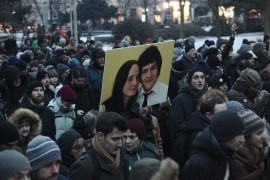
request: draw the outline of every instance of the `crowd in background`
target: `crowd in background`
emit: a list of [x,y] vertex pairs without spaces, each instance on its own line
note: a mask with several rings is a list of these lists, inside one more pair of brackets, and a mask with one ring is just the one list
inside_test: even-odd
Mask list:
[[[269,148],[270,144],[270,100],[270,66],[269,35],[255,41],[244,39],[238,53],[232,53],[238,26],[232,25],[230,39],[219,38],[216,42],[208,40],[199,48],[195,49],[196,36],[175,40],[172,57],[172,63],[167,94],[162,93],[167,100],[161,103],[150,105],[144,100],[154,95],[157,90],[152,86],[146,90],[138,89],[141,82],[144,89],[148,83],[144,79],[144,68],[150,66],[148,81],[158,82],[162,61],[159,52],[155,50],[155,43],[165,42],[162,38],[153,39],[149,37],[145,42],[134,41],[127,35],[121,40],[116,40],[113,49],[150,44],[149,48],[139,57],[138,61],[131,60],[124,63],[117,74],[111,97],[100,104],[101,91],[106,53],[103,49],[103,42],[88,39],[84,42],[77,40],[63,29],[57,33],[44,34],[40,32],[31,38],[25,38],[24,42],[19,48],[13,35],[9,34],[8,38],[0,47],[0,179],[76,179],[132,179],[136,180],[189,179],[221,180],[226,179],[257,180],[270,178]],[[164,87],[160,82],[158,87]],[[149,61],[142,61],[146,57]]]

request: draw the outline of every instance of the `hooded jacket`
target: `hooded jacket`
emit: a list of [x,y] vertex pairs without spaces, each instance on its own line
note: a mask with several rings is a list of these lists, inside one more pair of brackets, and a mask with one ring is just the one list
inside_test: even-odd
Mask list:
[[[4,75],[5,73],[5,81],[7,89],[6,92],[4,99],[6,100],[7,104],[7,115],[10,116],[12,112],[13,112],[18,108],[20,107],[20,103],[19,102],[25,93],[27,89],[27,76],[20,71],[19,69],[14,66],[13,66],[6,68]],[[19,87],[15,87],[13,84],[16,79],[21,78],[21,84]]]
[[63,170],[67,170],[76,160],[71,154],[71,151],[74,144],[77,139],[82,138],[82,137],[76,130],[72,129],[70,129],[63,133],[56,142],[58,145],[60,149],[61,153],[62,160],[61,161],[61,166],[60,171],[62,170],[61,174],[67,175],[67,171],[65,172],[63,172]]
[[190,87],[189,88],[189,84],[185,84],[181,89],[179,93],[175,98],[172,103],[170,114],[171,116],[172,127],[171,125],[173,138],[175,141],[181,134],[180,130],[185,119],[189,118],[191,115],[196,109],[197,102],[198,100],[204,93],[207,89],[206,85],[203,90],[197,91],[196,91]]
[[92,101],[93,107],[94,109],[98,109],[99,105],[100,98],[101,94],[102,85],[103,75],[103,70],[100,70],[96,68],[93,64],[91,64],[86,68],[87,74],[87,81],[90,86],[92,90],[93,96],[93,103]]
[[194,111],[191,116],[187,121],[187,122],[183,124],[183,125],[179,131],[181,134],[177,139],[174,146],[171,156],[179,165],[182,170],[187,161],[190,156],[191,152],[193,148],[193,144],[194,140],[199,133],[205,128],[209,126],[210,122],[210,119],[209,119],[198,110]]
[[28,109],[22,108],[18,108],[9,118],[9,120],[15,125],[18,130],[19,128],[20,122],[21,124],[23,119],[24,120],[28,122],[30,126],[30,131],[28,136],[26,137],[20,137],[20,140],[17,146],[19,146],[25,152],[27,145],[32,139],[41,133],[41,129],[42,123],[41,125],[41,120],[37,114],[32,111]]
[[76,120],[75,104],[71,105],[72,106],[68,109],[64,109],[64,107],[62,104],[61,98],[59,97],[53,99],[49,102],[48,106],[52,111],[54,114],[54,118],[56,130],[56,139],[58,139],[62,133],[63,133],[67,130],[71,129],[71,128],[73,125],[75,118]]
[[230,174],[228,180],[232,180],[235,179],[232,166],[232,158],[233,152],[231,152],[224,147],[222,147],[215,137],[211,131],[209,127],[207,127],[197,136],[194,142],[194,148],[192,154],[183,170],[183,180],[224,180],[226,172]]
[[258,87],[261,81],[260,75],[254,70],[252,69],[247,68],[241,72],[240,76],[236,81],[230,90],[228,91],[227,96],[229,100],[230,101],[235,100],[240,102],[246,109],[250,109],[260,116],[263,113],[265,106],[264,102],[254,101],[257,96]]

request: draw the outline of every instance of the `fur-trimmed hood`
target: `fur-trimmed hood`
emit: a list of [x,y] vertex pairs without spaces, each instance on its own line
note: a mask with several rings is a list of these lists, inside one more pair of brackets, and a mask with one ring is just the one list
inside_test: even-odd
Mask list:
[[30,127],[30,131],[29,135],[30,137],[34,137],[40,134],[41,133],[41,129],[42,123],[40,118],[38,114],[37,114],[31,110],[24,108],[19,108],[9,117],[9,121],[12,123],[18,128],[18,124],[19,124],[21,120],[26,119],[28,122],[29,120]]

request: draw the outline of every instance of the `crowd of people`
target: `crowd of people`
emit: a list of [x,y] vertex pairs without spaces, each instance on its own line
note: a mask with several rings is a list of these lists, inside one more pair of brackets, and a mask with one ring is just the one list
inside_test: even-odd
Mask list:
[[[196,51],[195,44],[196,38],[192,36],[185,39],[177,39],[174,44],[169,84],[159,81],[163,59],[156,44],[164,41],[161,37],[156,40],[147,38],[144,44],[149,44],[137,59],[125,61],[117,72],[110,97],[100,103],[106,51],[103,50],[103,43],[89,39],[85,42],[79,41],[64,32],[44,34],[37,33],[33,38],[26,38],[22,46],[18,47],[12,33],[0,47],[0,180],[25,179],[41,180],[45,179],[74,180],[92,179],[147,180],[234,180],[265,180],[270,178],[269,148],[270,144],[270,95],[270,65],[269,36],[265,36],[255,42],[244,39],[240,49],[233,53],[233,47],[238,26],[232,25],[230,39],[207,40]],[[141,45],[138,40],[132,41],[128,35],[121,40],[117,40],[113,49]]]

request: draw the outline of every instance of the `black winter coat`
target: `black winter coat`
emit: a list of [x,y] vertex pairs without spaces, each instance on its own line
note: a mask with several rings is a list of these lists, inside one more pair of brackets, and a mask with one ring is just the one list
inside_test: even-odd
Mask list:
[[90,110],[93,109],[93,94],[91,89],[89,85],[87,84],[86,84],[82,87],[78,87],[73,85],[69,82],[67,82],[63,84],[65,84],[69,85],[72,88],[76,95],[76,102],[75,104],[76,110],[83,110],[85,114],[86,113]]
[[[28,83],[27,76],[20,71],[19,69],[14,66],[10,66],[12,67],[8,67],[5,72],[5,76],[6,92],[4,98],[7,103],[6,107],[7,111],[6,110],[7,116],[10,116],[14,111],[20,107],[20,102],[19,102],[23,96],[26,92]],[[19,87],[15,87],[13,84],[16,79],[19,79],[17,78],[21,78],[21,84]]]
[[197,136],[194,142],[194,148],[192,154],[183,170],[183,179],[186,180],[224,180],[226,172],[227,166],[228,164],[229,172],[229,180],[234,180],[235,176],[233,172],[232,163],[232,156],[233,152],[228,151],[224,150],[227,148],[221,146],[220,144],[212,133],[209,127],[207,127]]
[[196,109],[197,102],[200,97],[202,96],[205,91],[206,90],[203,90],[193,93],[185,87],[180,92],[175,98],[172,103],[170,114],[171,122],[172,133],[172,137],[175,141],[181,134],[181,129],[184,121],[191,116],[191,115]]
[[55,124],[55,120],[53,112],[46,106],[45,105],[41,106],[36,106],[31,104],[27,97],[25,96],[22,102],[21,107],[30,109],[31,110],[38,114],[41,119],[42,123],[42,129],[41,134],[45,136],[49,136],[51,139],[55,140],[56,129]]
[[181,169],[183,168],[186,163],[186,162],[190,156],[191,152],[193,148],[193,143],[196,137],[204,128],[208,127],[210,123],[210,119],[209,119],[198,110],[194,112],[193,112],[190,118],[186,120],[180,130],[181,134],[176,141],[171,157],[179,164]]

